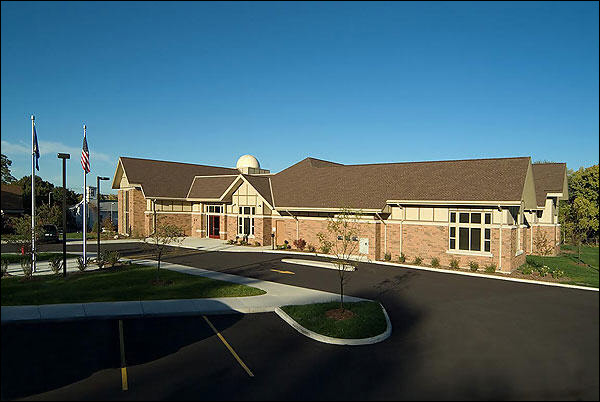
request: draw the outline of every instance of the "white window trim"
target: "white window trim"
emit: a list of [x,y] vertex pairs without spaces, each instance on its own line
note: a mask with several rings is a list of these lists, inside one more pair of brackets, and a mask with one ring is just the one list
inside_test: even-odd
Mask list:
[[[491,231],[493,224],[493,214],[491,210],[471,209],[458,209],[454,210],[450,209],[448,217],[448,234],[447,253],[454,254],[475,255],[492,256],[491,249]],[[459,248],[460,228],[469,228],[469,248],[471,245],[471,228],[476,228],[481,229],[481,238],[480,240],[481,250],[463,250]],[[490,252],[485,251],[485,243],[487,240],[485,237],[485,229],[490,229]],[[470,223],[472,213],[479,213],[481,216],[481,223]],[[452,238],[450,235],[450,228],[455,227],[455,235],[453,238],[455,241],[455,248],[450,248],[450,242]],[[465,213],[469,214],[469,223],[460,223],[460,213]],[[490,215],[490,224],[485,224],[485,216],[488,212]],[[451,216],[452,212],[456,214],[455,222],[451,222]]]

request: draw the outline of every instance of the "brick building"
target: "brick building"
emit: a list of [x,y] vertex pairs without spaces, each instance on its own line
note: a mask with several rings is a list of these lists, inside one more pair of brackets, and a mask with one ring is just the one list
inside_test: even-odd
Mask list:
[[119,215],[118,232],[146,236],[151,234],[158,219],[179,225],[188,236],[234,239],[246,236],[249,241],[271,246],[273,238],[278,245],[301,238],[318,248],[317,233],[326,231],[327,221],[342,209],[351,209],[360,215],[359,254],[372,259],[382,259],[387,252],[395,259],[403,253],[409,262],[420,256],[426,264],[435,256],[443,266],[456,258],[463,267],[476,260],[480,265],[494,263],[500,271],[511,272],[523,263],[527,253],[536,253],[537,237],[544,236],[557,252],[560,239],[560,226],[558,222],[558,202],[567,198],[566,164],[532,164],[529,157],[400,163],[345,165],[309,157],[275,174],[263,169],[254,156],[244,155],[238,161],[236,168],[228,168],[124,157],[119,158],[112,186],[118,190]]

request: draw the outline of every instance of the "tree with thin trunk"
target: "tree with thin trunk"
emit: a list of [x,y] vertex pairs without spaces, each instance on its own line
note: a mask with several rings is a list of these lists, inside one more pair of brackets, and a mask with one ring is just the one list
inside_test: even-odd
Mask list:
[[340,283],[340,310],[344,311],[344,287],[348,278],[347,272],[355,269],[355,263],[351,258],[358,252],[360,233],[360,227],[359,220],[360,212],[354,211],[344,207],[340,212],[327,219],[327,229],[326,233],[320,232],[316,235],[322,248],[329,249],[331,254],[335,257],[330,260],[336,266]]
[[179,246],[183,242],[184,232],[179,226],[172,224],[165,223],[162,219],[155,219],[156,224],[153,233],[144,239],[145,244],[150,248],[157,261],[156,282],[159,282],[159,276],[161,260],[169,250],[169,246]]

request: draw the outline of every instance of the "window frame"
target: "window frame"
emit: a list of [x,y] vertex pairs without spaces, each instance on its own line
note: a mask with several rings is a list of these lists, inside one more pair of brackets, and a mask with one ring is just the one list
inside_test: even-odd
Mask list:
[[[448,252],[453,253],[480,255],[482,254],[491,255],[491,231],[493,223],[493,216],[492,211],[475,209],[459,209],[455,210],[449,210],[450,214],[448,228]],[[479,250],[475,249],[472,236],[479,229]],[[465,232],[469,238],[467,239],[468,249],[461,248],[461,240],[464,241]],[[465,222],[465,213],[468,218],[468,222]]]

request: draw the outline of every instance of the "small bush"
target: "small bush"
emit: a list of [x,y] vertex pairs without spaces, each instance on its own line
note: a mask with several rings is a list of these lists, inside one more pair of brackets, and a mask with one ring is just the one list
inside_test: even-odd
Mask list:
[[490,273],[494,273],[496,270],[496,265],[493,263],[492,263],[485,266],[485,272]]
[[398,262],[401,263],[405,263],[406,261],[406,257],[404,253],[401,253],[398,258]]
[[422,263],[422,258],[417,256],[417,258],[416,256],[412,263],[414,265],[421,265]]
[[470,261],[469,264],[470,270],[474,272],[478,271],[479,267],[479,264],[475,261]]
[[230,238],[227,242],[227,244],[231,245],[235,244],[235,240],[231,239]]
[[521,273],[525,275],[529,275],[532,274],[533,270],[531,266],[528,264],[526,263],[524,264],[517,269],[521,272]]
[[554,279],[558,279],[564,276],[565,275],[564,271],[556,269],[552,271],[551,274]]
[[316,249],[314,245],[310,244],[307,245],[307,250],[312,253],[312,252],[316,252]]
[[390,252],[386,252],[384,255],[384,260],[386,261],[390,261],[391,259],[391,254]]
[[105,260],[108,265],[109,263],[111,267],[113,267],[119,262],[121,257],[119,252],[117,251],[110,251],[106,253],[106,255]]
[[86,262],[83,257],[79,256],[78,258],[77,256],[77,263],[79,271],[84,272],[87,267],[87,262],[89,261],[89,257]]
[[25,279],[30,279],[32,276],[33,271],[32,270],[32,263],[30,258],[25,258],[21,259],[20,264],[24,274]]
[[544,266],[540,267],[536,267],[538,268],[536,269],[538,273],[541,277],[546,277],[549,272],[550,271],[548,267]]
[[62,256],[60,255],[54,255],[49,259],[48,263],[51,270],[54,274],[59,274],[61,270],[62,266]]
[[459,269],[459,260],[455,258],[452,258],[450,261],[450,267],[453,269]]
[[530,266],[538,268],[543,267],[543,263],[537,258],[533,256],[529,255],[527,256],[526,257],[526,261]]
[[256,241],[252,244],[255,246],[261,246],[261,243],[257,241]]
[[306,246],[306,242],[304,239],[300,238],[298,239],[293,241],[294,246],[298,249],[298,250],[303,251]]
[[440,263],[439,258],[435,257],[431,259],[431,267],[432,267],[436,268],[440,266]]
[[7,275],[8,264],[8,260],[2,259],[1,262],[1,276],[3,277]]

